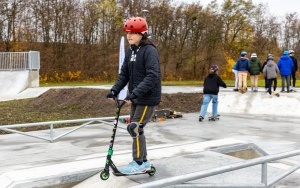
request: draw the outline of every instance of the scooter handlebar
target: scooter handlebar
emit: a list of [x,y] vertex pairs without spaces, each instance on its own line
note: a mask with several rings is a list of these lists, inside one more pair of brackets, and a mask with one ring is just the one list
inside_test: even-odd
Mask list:
[[127,102],[124,100],[115,99],[116,106],[119,108],[122,108],[120,107],[125,106],[123,105]]

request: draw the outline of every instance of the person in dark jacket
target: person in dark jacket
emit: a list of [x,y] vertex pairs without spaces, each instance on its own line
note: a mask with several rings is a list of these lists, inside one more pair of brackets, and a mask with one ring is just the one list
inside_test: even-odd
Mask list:
[[252,92],[257,92],[258,90],[258,77],[261,71],[262,71],[262,67],[260,62],[258,58],[256,53],[252,53],[250,59],[250,66],[249,71],[250,75],[251,89]]
[[218,75],[217,72],[219,69],[217,65],[212,65],[210,72],[206,77],[204,81],[203,96],[203,101],[202,105],[200,109],[199,121],[202,121],[204,118],[206,114],[207,110],[207,108],[211,100],[212,100],[212,117],[217,117],[218,115],[218,98],[219,88],[220,86],[225,88],[227,87],[226,85]]
[[124,60],[119,77],[107,96],[110,100],[115,99],[121,90],[128,84],[128,96],[124,99],[126,103],[131,104],[130,122],[127,126],[127,130],[132,138],[133,140],[132,151],[133,161],[129,163],[126,167],[119,169],[119,171],[125,174],[135,174],[151,169],[150,163],[147,159],[147,154],[145,132],[145,127],[154,113],[156,106],[161,102],[161,77],[159,58],[157,50],[154,44],[150,41],[147,33],[148,27],[146,19],[139,17],[128,18],[125,23],[123,29],[127,34],[127,39],[131,47],[126,51]]
[[248,58],[245,56],[247,56],[247,52],[243,51],[241,53],[241,57],[238,59],[236,64],[237,64],[238,78],[239,82],[238,86],[239,92],[243,93],[247,92],[247,74],[249,70],[250,67]]
[[292,60],[294,64],[294,66],[292,70],[292,73],[290,79],[290,85],[294,88],[291,88],[292,91],[295,90],[296,84],[296,72],[298,69],[298,64],[297,59],[298,58],[294,57],[294,50],[289,50],[289,56]]
[[[277,86],[277,74],[279,74],[279,69],[277,65],[274,61],[274,59],[273,55],[270,55],[267,60],[268,60],[266,65],[263,70],[264,78],[265,76],[268,80],[268,84],[267,82],[268,88],[268,92],[271,96],[276,90]],[[272,90],[272,84],[273,86],[273,93]]]
[[287,91],[289,94],[290,88],[290,76],[292,72],[293,67],[294,65],[292,59],[288,56],[289,52],[290,51],[284,51],[283,54],[278,61],[278,63],[277,64],[280,71],[280,73],[282,81],[282,88],[281,92],[285,92],[285,83],[287,86]]

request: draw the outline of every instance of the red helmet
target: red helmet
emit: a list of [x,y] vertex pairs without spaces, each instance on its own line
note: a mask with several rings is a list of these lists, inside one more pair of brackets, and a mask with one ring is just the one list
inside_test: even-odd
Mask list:
[[127,19],[125,23],[124,22],[123,30],[126,32],[140,33],[144,32],[148,30],[148,26],[146,20],[144,18],[140,17],[135,17]]

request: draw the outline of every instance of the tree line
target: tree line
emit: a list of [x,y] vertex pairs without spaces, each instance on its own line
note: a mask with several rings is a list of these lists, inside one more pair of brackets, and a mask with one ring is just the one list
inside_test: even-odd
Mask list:
[[112,81],[116,79],[118,72],[119,45],[121,37],[126,35],[122,29],[124,20],[131,16],[142,16],[142,10],[148,10],[149,14],[146,18],[149,25],[149,31],[152,35],[152,39],[157,46],[160,56],[162,80],[194,80],[203,79],[212,64],[218,64],[225,79],[232,78],[231,67],[234,62],[239,56],[240,51],[244,50],[250,53],[257,53],[260,60],[264,61],[268,53],[275,54],[275,60],[286,49],[293,49],[296,53],[300,52],[300,20],[298,14],[293,12],[287,12],[283,18],[277,17],[269,12],[267,5],[263,4],[253,4],[251,0],[224,0],[220,5],[214,0],[206,6],[201,5],[201,1],[197,3],[175,3],[170,0],[25,0],[2,0],[0,4],[0,50],[4,52],[15,52],[35,50],[41,52],[41,66],[40,73],[41,81],[48,82],[71,81]]

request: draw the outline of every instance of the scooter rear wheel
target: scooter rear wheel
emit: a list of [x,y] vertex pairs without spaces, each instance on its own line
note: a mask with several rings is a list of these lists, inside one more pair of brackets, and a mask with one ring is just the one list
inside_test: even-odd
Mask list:
[[107,180],[108,179],[110,175],[108,171],[107,173],[104,169],[102,172],[101,170],[100,177],[102,180]]

